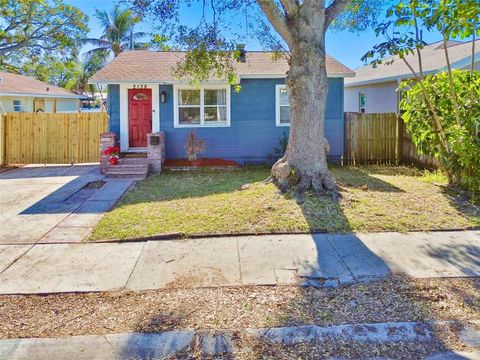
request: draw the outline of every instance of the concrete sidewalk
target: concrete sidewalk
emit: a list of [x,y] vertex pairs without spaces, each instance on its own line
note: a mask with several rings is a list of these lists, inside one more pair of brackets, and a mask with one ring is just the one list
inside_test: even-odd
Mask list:
[[170,287],[193,287],[259,285],[280,285],[301,283],[314,286],[330,286],[385,277],[392,271],[403,273],[413,277],[453,277],[480,276],[480,231],[460,231],[462,232],[352,234],[346,235],[282,235],[195,239],[186,240],[119,243],[66,244],[0,245],[0,294],[13,294],[94,291],[112,291],[124,289],[141,290]]

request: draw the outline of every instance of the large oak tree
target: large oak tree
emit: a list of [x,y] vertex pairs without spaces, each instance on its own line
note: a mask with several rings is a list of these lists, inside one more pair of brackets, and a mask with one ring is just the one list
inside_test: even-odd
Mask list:
[[[212,71],[216,75],[224,73],[230,82],[235,78],[229,73],[234,67],[228,65],[230,50],[235,50],[235,44],[239,38],[229,25],[235,21],[255,27],[256,31],[249,31],[262,39],[269,38],[276,49],[285,49],[290,66],[286,79],[287,90],[289,94],[291,114],[291,124],[288,144],[285,155],[275,163],[272,169],[272,178],[284,192],[294,186],[297,192],[312,190],[318,193],[335,190],[335,184],[328,170],[327,163],[327,154],[329,146],[324,136],[324,124],[328,87],[326,67],[326,57],[325,34],[334,23],[354,29],[364,29],[374,18],[375,12],[381,9],[386,1],[372,0],[270,0],[244,1],[223,0],[197,1],[203,5],[199,23],[189,26],[181,23],[181,6],[194,6],[195,0],[176,1],[172,0],[133,0],[127,1],[138,13],[154,15],[157,22],[163,25],[177,23],[174,31],[176,43],[189,49],[185,62],[179,74],[190,75],[204,81]],[[264,23],[251,21],[263,17],[268,20]],[[272,27],[275,33],[270,37],[266,36]]]

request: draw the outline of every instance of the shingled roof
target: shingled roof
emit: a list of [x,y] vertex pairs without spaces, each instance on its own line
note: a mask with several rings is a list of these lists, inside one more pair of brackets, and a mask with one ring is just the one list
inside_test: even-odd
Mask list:
[[37,96],[46,97],[69,98],[84,98],[85,96],[77,94],[69,90],[43,82],[29,77],[5,72],[0,72],[0,95],[7,96]]
[[[411,72],[405,63],[396,56],[387,58],[376,69],[369,65],[364,66],[356,70],[356,77],[345,80],[345,87],[363,85],[371,83],[379,83],[401,79],[412,78]],[[442,41],[425,46],[421,51],[424,74],[439,72],[447,68],[443,44]],[[453,68],[459,69],[464,68],[469,66],[471,62],[472,48],[472,41],[466,42],[450,41],[447,45],[451,64]],[[409,54],[406,59],[418,73],[419,68],[417,54]],[[477,62],[480,59],[480,41],[475,41]],[[386,64],[392,60],[392,64],[388,65]]]
[[[96,83],[135,82],[135,81],[150,82],[173,82],[177,81],[172,74],[172,71],[180,61],[184,60],[185,52],[158,52],[143,50],[134,50],[132,51],[126,51],[122,53],[90,78],[89,83]],[[239,62],[235,64],[236,70],[240,78],[285,77],[289,67],[285,59],[273,60],[273,52],[246,52],[246,62]],[[353,71],[330,56],[327,56],[327,72],[329,77],[342,77],[355,76]]]

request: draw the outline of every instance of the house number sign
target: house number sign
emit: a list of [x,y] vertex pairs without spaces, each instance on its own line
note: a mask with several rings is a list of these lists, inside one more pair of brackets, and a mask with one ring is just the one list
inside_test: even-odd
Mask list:
[[134,84],[133,87],[135,89],[146,89],[147,87],[147,85],[145,84]]

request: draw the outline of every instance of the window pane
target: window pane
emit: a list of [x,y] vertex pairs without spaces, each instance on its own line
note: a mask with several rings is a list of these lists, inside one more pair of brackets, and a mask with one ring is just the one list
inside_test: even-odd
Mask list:
[[280,88],[279,94],[280,92],[279,102],[282,107],[284,105],[287,106],[289,105],[289,99],[288,94],[286,88],[282,87],[284,88]]
[[205,122],[226,122],[226,106],[220,106],[218,107],[205,107],[204,114],[204,118]]
[[204,93],[204,104],[207,105],[226,105],[226,90],[224,89],[217,89],[213,90],[205,90]]
[[200,105],[200,90],[179,90],[178,95],[178,104],[181,105]]
[[291,123],[290,122],[290,106],[280,106],[280,123],[285,124]]
[[366,106],[366,95],[364,94],[360,94],[360,107],[362,107],[362,108]]
[[192,108],[179,108],[179,124],[200,124],[200,109],[199,107],[196,107]]
[[149,98],[146,94],[142,93],[138,93],[133,96],[133,100],[140,100],[138,101],[143,100],[149,100]]

